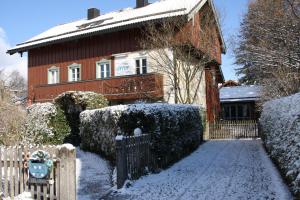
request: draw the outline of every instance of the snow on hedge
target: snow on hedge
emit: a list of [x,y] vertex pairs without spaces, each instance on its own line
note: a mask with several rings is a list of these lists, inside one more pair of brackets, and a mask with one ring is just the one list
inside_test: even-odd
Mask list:
[[272,158],[278,165],[288,181],[293,192],[297,197],[300,197],[300,93],[299,93],[292,96],[286,97],[268,102],[264,104],[260,122],[264,143]]
[[143,133],[152,134],[152,146],[153,152],[157,155],[157,159],[160,159],[165,156],[171,156],[170,162],[174,162],[184,155],[197,147],[202,139],[203,129],[201,118],[202,108],[194,105],[186,105],[164,104],[154,103],[156,104],[138,104],[114,106],[101,109],[82,112],[80,116],[81,120],[81,130],[80,134],[82,138],[82,142],[81,146],[83,149],[99,153],[112,159],[113,160],[115,156],[115,137],[120,134],[133,135],[133,133],[136,128],[140,128]]
[[27,109],[27,116],[25,126],[25,140],[29,142],[39,143],[46,144],[62,144],[64,139],[70,132],[69,126],[67,124],[63,111],[53,104],[51,103],[39,103],[31,105]]

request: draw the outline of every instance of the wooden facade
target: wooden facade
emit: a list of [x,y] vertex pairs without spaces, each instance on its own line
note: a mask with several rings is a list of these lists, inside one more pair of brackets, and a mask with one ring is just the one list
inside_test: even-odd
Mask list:
[[205,72],[206,86],[206,103],[207,117],[207,121],[212,122],[218,120],[220,116],[219,115],[221,108],[219,95],[218,82],[215,74],[217,70],[216,67],[217,66],[211,66],[207,68]]
[[[61,92],[67,91],[71,89],[76,90],[92,91],[101,92],[105,89],[102,88],[105,84],[111,85],[115,88],[117,86],[117,82],[131,82],[138,79],[135,77],[125,77],[114,79],[114,58],[113,54],[136,51],[139,50],[137,38],[141,38],[139,29],[131,29],[129,30],[96,36],[68,42],[42,47],[35,49],[29,50],[28,55],[28,83],[29,99],[35,102],[47,101],[56,97]],[[97,62],[103,59],[111,60],[111,80],[96,80],[96,62]],[[162,93],[162,87],[158,87],[158,89],[148,87],[150,86],[154,86],[163,80],[157,75],[152,75],[150,76],[145,76],[143,86],[158,95],[157,97],[161,97]],[[81,82],[68,82],[68,66],[74,63],[81,64]],[[53,65],[60,68],[60,79],[59,84],[49,85],[47,81],[48,71]],[[124,96],[120,93],[115,93],[120,99],[127,98],[138,99],[138,93],[140,92],[144,93],[146,91],[136,91],[136,95]],[[149,78],[152,77],[149,82],[149,86],[145,85]],[[139,81],[144,77],[140,77]],[[108,96],[109,99],[113,97]]]

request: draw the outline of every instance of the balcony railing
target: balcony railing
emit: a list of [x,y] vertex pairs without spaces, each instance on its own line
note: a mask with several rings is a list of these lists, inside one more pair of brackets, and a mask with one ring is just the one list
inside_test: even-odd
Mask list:
[[159,74],[153,73],[141,75],[134,75],[118,77],[112,77],[107,79],[85,80],[87,81],[71,82],[63,83],[51,85],[41,85],[33,87],[33,91],[29,91],[29,98],[33,101],[38,102],[49,101],[53,99],[60,94],[67,91],[93,91],[97,93],[100,93],[106,96],[108,100],[120,100],[118,99],[127,100],[159,98],[163,96],[163,76]]

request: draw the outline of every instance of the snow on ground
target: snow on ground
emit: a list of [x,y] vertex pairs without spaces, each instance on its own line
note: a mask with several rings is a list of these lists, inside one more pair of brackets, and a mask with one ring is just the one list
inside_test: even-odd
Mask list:
[[109,195],[102,199],[126,199],[169,200],[169,199],[176,200],[188,200],[201,199],[210,200],[220,199],[224,200],[247,199],[269,199],[288,200],[292,198],[286,186],[283,182],[278,172],[267,155],[262,145],[260,140],[220,140],[218,141],[211,141],[202,145],[193,153],[170,168],[158,174],[153,174],[142,178],[136,181],[128,188],[124,188],[116,192]]
[[95,154],[83,151],[78,148],[77,151],[76,167],[77,189],[77,200],[91,200],[98,199],[107,192],[112,186],[111,176],[112,172],[110,164],[99,156]]

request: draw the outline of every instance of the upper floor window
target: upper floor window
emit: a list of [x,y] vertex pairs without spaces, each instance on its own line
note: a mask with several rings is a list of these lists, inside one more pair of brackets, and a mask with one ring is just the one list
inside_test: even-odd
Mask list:
[[102,60],[104,61],[100,61],[96,63],[96,78],[102,78],[100,79],[107,78],[111,77],[111,62],[107,60]]
[[147,72],[147,59],[145,58],[138,58],[140,59],[136,59],[136,74],[146,74]]
[[81,65],[79,64],[75,64],[75,63],[71,65],[68,68],[68,79],[70,82],[79,81],[81,80]]
[[59,83],[59,68],[55,66],[54,66],[48,69],[48,84],[55,84]]

